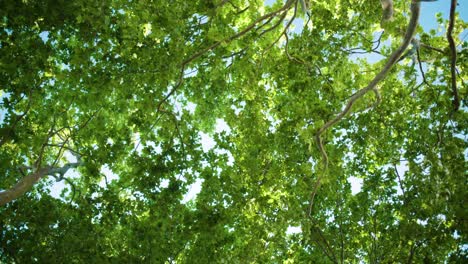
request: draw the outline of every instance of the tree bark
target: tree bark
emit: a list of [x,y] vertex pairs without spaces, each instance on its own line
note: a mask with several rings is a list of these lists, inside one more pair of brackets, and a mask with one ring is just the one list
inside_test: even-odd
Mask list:
[[32,188],[32,186],[48,173],[51,169],[50,167],[46,167],[40,169],[35,172],[28,175],[21,179],[11,188],[7,190],[0,192],[0,207],[16,199],[21,196]]
[[60,175],[59,180],[63,179],[63,175],[71,168],[75,168],[82,164],[82,162],[76,162],[74,163],[68,163],[61,167],[53,167],[49,166],[39,169],[35,172],[28,175],[21,179],[11,188],[7,190],[0,192],[0,207],[18,198],[31,189],[35,183],[45,176],[50,175]]

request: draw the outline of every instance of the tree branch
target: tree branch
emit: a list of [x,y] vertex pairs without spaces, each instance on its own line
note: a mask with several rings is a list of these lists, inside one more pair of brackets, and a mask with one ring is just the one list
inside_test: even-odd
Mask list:
[[[362,97],[369,91],[376,89],[377,84],[385,78],[409,45],[415,33],[418,23],[420,11],[420,2],[417,0],[412,0],[411,5],[411,17],[402,43],[390,56],[383,68],[365,88],[363,88],[352,95],[349,100],[344,109],[333,118],[323,125],[317,132],[315,138],[323,160],[324,167],[323,172],[326,172],[328,168],[328,157],[322,142],[321,135],[331,127],[338,122],[349,113],[350,113],[355,102]],[[321,177],[325,173],[322,173],[318,178],[316,182],[315,187],[311,196],[311,202],[309,214],[311,213],[314,198],[320,183]]]
[[257,24],[267,19],[272,18],[277,15],[289,9],[295,1],[293,0],[288,0],[283,7],[277,10],[264,15],[259,18],[244,29],[237,33],[225,39],[216,42],[207,47],[202,49],[186,59],[181,63],[181,72],[178,79],[176,83],[169,92],[158,104],[156,108],[158,112],[161,110],[162,104],[166,102],[182,84],[184,79],[184,72],[188,64],[200,57],[207,52],[212,50],[224,43],[229,43],[236,39],[237,39],[243,36],[253,29],[254,29]]
[[431,86],[427,81],[425,75],[425,73],[423,69],[420,57],[420,54],[419,49],[416,49],[417,60],[418,62],[419,67],[423,81],[426,85]]
[[443,50],[435,47],[433,47],[427,44],[421,43],[420,42],[420,46],[426,48],[430,50],[433,50],[443,54],[446,53]]
[[[284,30],[282,32],[274,42],[273,42],[266,48],[264,52],[262,52],[262,56],[268,52],[281,38],[284,35],[286,38],[287,39],[288,30],[292,24],[296,17],[297,13],[297,1],[296,3],[293,15],[285,26]],[[285,15],[281,17],[279,23],[282,23],[287,13],[286,11],[284,14]],[[276,28],[278,25],[273,26]]]
[[381,40],[385,31],[382,31],[382,32],[378,38],[378,39],[374,41],[366,39],[362,34],[358,34],[367,41],[373,44],[374,45],[375,43],[375,47],[373,47],[369,50],[367,50],[363,47],[359,47],[347,49],[343,49],[343,51],[348,53],[351,54],[367,54],[373,52],[378,54],[382,54],[381,53],[378,49],[379,48],[381,44]]
[[49,166],[42,168],[38,169],[34,172],[24,177],[17,182],[14,186],[7,190],[0,192],[0,207],[16,199],[21,196],[32,188],[35,183],[45,176],[51,175],[55,175],[59,174],[61,179],[63,179],[63,176],[69,169],[78,167],[78,166],[82,165],[82,162],[77,162],[73,163],[68,163],[61,167],[53,167]]
[[451,4],[450,15],[449,25],[447,31],[447,37],[449,44],[451,60],[451,82],[453,97],[453,102],[454,110],[456,111],[459,109],[460,105],[460,101],[457,88],[456,71],[456,67],[457,55],[455,43],[452,34],[454,26],[455,16],[455,12],[457,4],[457,0],[451,0]]
[[323,242],[323,245],[320,244],[320,240],[317,240],[313,239],[313,240],[317,245],[321,247],[321,249],[330,260],[334,263],[338,263],[337,257],[336,256],[327,239],[324,235],[320,228],[318,227],[318,223],[316,223],[313,219],[312,221],[314,225],[315,226],[311,227],[312,231],[316,231],[320,238]]
[[402,183],[402,181],[400,175],[398,171],[397,166],[396,164],[392,164],[394,165],[394,170],[398,179],[399,184],[402,191],[403,197],[406,198],[405,191],[405,189]]

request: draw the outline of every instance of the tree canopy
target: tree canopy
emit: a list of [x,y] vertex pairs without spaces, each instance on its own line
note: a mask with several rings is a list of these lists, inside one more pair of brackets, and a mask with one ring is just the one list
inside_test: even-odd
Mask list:
[[[462,263],[468,257],[466,196],[466,91],[468,43],[460,36],[467,25],[457,14],[457,0],[443,1],[450,6],[450,15],[421,14],[420,1],[306,0],[269,1],[249,0],[183,0],[123,1],[5,0],[0,5],[0,262],[10,263],[442,263]],[[437,20],[440,30],[427,30],[417,24],[419,17]],[[52,194],[58,182],[66,185],[59,197]],[[198,194],[188,197],[198,187]]]

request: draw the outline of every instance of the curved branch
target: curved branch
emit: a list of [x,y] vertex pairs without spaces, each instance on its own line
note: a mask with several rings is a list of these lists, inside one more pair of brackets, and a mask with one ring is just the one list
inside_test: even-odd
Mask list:
[[420,53],[419,49],[416,49],[417,61],[418,61],[419,69],[420,70],[423,81],[426,85],[431,86],[427,81],[426,78],[425,73],[423,69],[420,57]]
[[[392,53],[382,69],[366,87],[359,90],[351,96],[344,109],[333,118],[323,125],[317,132],[315,138],[323,160],[324,167],[323,172],[325,172],[328,168],[328,157],[322,142],[321,135],[331,127],[338,122],[349,113],[350,113],[355,102],[371,90],[376,90],[377,84],[385,78],[409,45],[416,31],[418,23],[420,11],[420,2],[417,0],[412,0],[411,5],[411,16],[402,44]],[[315,195],[320,184],[321,176],[319,174],[315,187],[311,196],[311,203],[309,211],[310,216]]]
[[383,9],[381,24],[385,23],[384,22],[393,20],[393,12],[394,14],[393,1],[391,0],[381,0],[380,3],[381,1],[382,11]]
[[411,4],[411,17],[403,42],[398,49],[395,50],[390,56],[383,68],[366,87],[358,91],[352,95],[346,105],[344,110],[339,113],[331,120],[321,127],[316,134],[316,139],[321,153],[324,160],[328,162],[328,157],[324,150],[322,143],[321,136],[325,131],[338,122],[351,111],[354,103],[368,92],[372,90],[376,89],[376,85],[385,78],[391,69],[409,45],[416,30],[418,22],[420,10],[420,5],[419,1],[413,0]]
[[451,0],[451,4],[450,15],[449,25],[447,31],[447,37],[449,44],[451,60],[451,82],[453,97],[453,102],[454,110],[456,111],[459,109],[460,105],[460,101],[457,88],[456,71],[456,67],[457,55],[455,42],[452,35],[453,30],[454,26],[455,16],[455,12],[457,4],[457,0]]

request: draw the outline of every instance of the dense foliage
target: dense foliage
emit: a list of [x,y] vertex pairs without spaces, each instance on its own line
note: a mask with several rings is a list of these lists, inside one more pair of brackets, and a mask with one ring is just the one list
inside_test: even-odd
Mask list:
[[[319,135],[328,161],[317,147],[316,133],[343,109],[353,94],[370,83],[381,70],[392,52],[400,46],[410,18],[410,1],[394,1],[394,20],[381,21],[382,7],[378,1],[348,0],[310,1],[307,13],[296,0],[281,1],[209,0],[184,1],[180,0],[126,1],[5,0],[0,2],[0,190],[4,203],[0,208],[0,263],[326,263],[460,263],[467,258],[466,161],[466,104],[462,101],[458,110],[456,95],[466,97],[468,43],[458,37],[467,24],[461,19],[436,17],[442,31],[426,31],[420,25],[405,58],[398,61],[376,88],[355,101],[351,113]],[[51,196],[51,188],[58,180],[67,186],[59,197]],[[451,23],[455,46],[452,50],[445,32]],[[201,189],[197,196],[187,202],[187,194],[199,185]],[[7,201],[8,190],[18,195]],[[436,14],[421,14],[432,19]],[[350,188],[361,183],[361,189]]]

